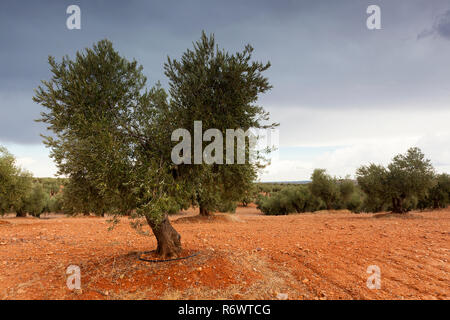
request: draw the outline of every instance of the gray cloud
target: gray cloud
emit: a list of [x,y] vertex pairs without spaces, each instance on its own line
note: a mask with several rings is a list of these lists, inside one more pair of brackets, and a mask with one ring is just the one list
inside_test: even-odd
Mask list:
[[450,10],[447,10],[446,12],[437,16],[432,28],[430,29],[426,29],[419,33],[417,36],[418,39],[422,39],[431,36],[439,36],[446,39],[450,40]]
[[[443,37],[449,34],[449,15],[443,15],[437,20],[433,20],[437,13],[448,12],[448,1],[406,0],[391,1],[378,0],[382,13],[382,30],[370,31],[365,27],[367,6],[374,3],[368,0],[318,1],[229,0],[155,1],[10,1],[0,1],[0,109],[0,142],[39,143],[44,127],[33,121],[42,111],[41,107],[32,102],[33,90],[42,80],[50,77],[46,56],[52,55],[58,58],[66,54],[71,55],[105,37],[110,39],[121,53],[130,59],[135,58],[142,64],[151,84],[159,80],[166,84],[162,67],[167,55],[177,57],[199,37],[201,30],[215,33],[220,46],[232,51],[239,50],[248,42],[255,46],[255,57],[259,60],[271,60],[273,67],[267,72],[274,89],[262,98],[261,104],[269,107],[275,118],[286,118],[296,124],[299,120],[283,116],[291,108],[307,107],[317,110],[383,110],[395,108],[426,108],[431,111],[448,108],[449,69],[441,67],[447,65],[450,43],[430,37],[425,41],[416,41],[416,35],[426,26],[434,25],[435,32]],[[82,12],[82,29],[69,31],[65,28],[66,9],[69,4],[79,4]]]
[[420,39],[435,35],[435,36],[439,36],[444,38],[450,40],[450,10],[448,10],[443,14],[438,15],[431,29],[427,29],[418,34],[418,39]]

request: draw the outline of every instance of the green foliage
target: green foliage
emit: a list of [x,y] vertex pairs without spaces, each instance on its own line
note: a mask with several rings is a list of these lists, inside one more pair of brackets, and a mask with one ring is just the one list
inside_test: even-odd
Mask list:
[[[256,105],[259,96],[271,89],[268,79],[262,75],[270,67],[270,63],[265,64],[252,61],[253,48],[248,44],[242,52],[231,54],[218,48],[213,35],[208,36],[203,32],[200,40],[195,43],[193,50],[189,49],[184,53],[179,61],[168,58],[168,62],[164,65],[165,73],[169,80],[170,105],[167,114],[170,119],[166,126],[172,131],[178,128],[188,129],[192,137],[194,132],[194,121],[202,121],[203,128],[216,128],[226,137],[226,129],[234,129],[239,128],[245,131],[251,128],[273,128],[278,124],[264,124],[269,118],[269,114],[260,106]],[[257,171],[264,167],[265,161],[263,154],[258,155],[255,163],[238,164],[230,165],[204,164],[192,166],[183,164],[176,167],[177,174],[188,180],[193,205],[197,205],[208,211],[217,211],[224,203],[242,201],[244,194],[248,195],[257,176]],[[223,156],[225,160],[225,147]],[[203,143],[203,149],[207,143]]]
[[405,155],[397,155],[387,167],[372,164],[360,167],[357,171],[357,180],[360,187],[367,195],[367,203],[370,209],[375,209],[372,211],[379,211],[385,209],[390,202],[392,211],[399,213],[406,212],[414,208],[417,200],[426,197],[430,189],[433,185],[434,170],[431,164],[430,160],[425,159],[424,154],[417,148],[410,148]]
[[292,184],[278,183],[258,183],[257,185],[257,189],[258,193],[262,193],[269,194],[280,191],[284,188],[291,186],[292,186]]
[[262,212],[266,214],[284,214],[306,212],[312,212],[327,209],[347,209],[356,212],[361,212],[363,208],[364,195],[354,182],[348,178],[339,180],[328,175],[324,169],[316,169],[312,176],[313,181],[309,184],[297,185],[280,183],[276,184],[261,183],[256,186],[260,193],[258,197],[257,203]]
[[299,213],[317,211],[325,208],[325,203],[321,200],[313,195],[312,194],[307,186],[301,185],[297,185],[284,188],[283,189],[268,196],[259,195],[257,201],[258,208],[266,215],[286,215],[292,213]]
[[[317,197],[321,199],[326,205],[327,209],[330,210],[338,203],[339,199],[339,188],[336,179],[331,177],[327,174],[325,169],[315,169],[311,177],[312,182],[309,186],[312,194]],[[348,197],[350,195],[345,195]]]
[[50,195],[54,195],[58,194],[61,190],[62,187],[65,183],[67,179],[61,178],[33,178],[33,182],[36,182],[41,184],[44,189],[45,192]]
[[27,194],[24,198],[23,202],[23,206],[20,210],[24,212],[28,213],[33,216],[38,217],[43,213],[45,208],[49,201],[50,197],[48,193],[46,193],[43,187],[40,183],[34,183],[32,187],[31,192]]
[[434,177],[434,185],[429,191],[427,196],[419,200],[418,203],[419,208],[423,209],[426,208],[432,208],[436,209],[441,208],[446,208],[450,203],[450,174],[439,174]]
[[[94,185],[87,179],[79,175],[74,174],[66,181],[64,187],[61,199],[62,210],[64,213],[72,215],[82,213],[86,215],[93,213],[98,216],[102,216],[107,212],[113,212],[116,208],[121,207],[119,203],[108,201],[106,199],[100,191],[100,189]],[[121,200],[125,198],[124,196],[116,198]]]
[[63,193],[61,192],[51,196],[50,195],[45,211],[51,213],[64,213],[63,207],[64,209],[63,198]]
[[245,190],[241,196],[241,198],[240,203],[241,201],[242,206],[246,207],[251,203],[255,202],[257,198],[258,193],[257,191],[257,187],[255,183],[252,183],[247,190]]
[[5,148],[0,146],[0,213],[11,212],[16,212],[18,216],[24,216],[28,214],[38,217],[44,212],[55,211],[62,204],[58,200],[63,195],[57,194],[60,188],[61,179],[47,178],[33,178],[31,174],[24,171],[15,165],[15,158]]
[[25,197],[31,190],[32,177],[30,173],[24,171],[15,164],[15,157],[8,152],[4,147],[0,146],[0,214],[4,214],[5,212],[14,211],[19,212],[23,205],[23,201]]
[[16,180],[18,169],[15,165],[15,159],[4,147],[0,146],[0,211],[3,213],[8,210],[10,210],[14,201],[14,193],[17,181]]
[[385,195],[386,190],[385,190],[387,171],[383,166],[372,164],[368,166],[363,166],[358,169],[356,173],[357,175],[357,181],[360,188],[366,195],[363,206],[363,210],[367,212],[377,212],[385,210],[388,200]]
[[217,211],[225,213],[235,213],[238,203],[234,201],[226,200],[228,201],[224,201],[218,206]]
[[225,203],[233,203],[241,200],[244,193],[251,188],[262,163],[227,166],[207,165],[187,165],[175,166],[171,160],[171,133],[178,128],[187,128],[192,134],[194,121],[201,120],[204,128],[216,128],[225,133],[226,128],[266,128],[275,126],[261,123],[269,118],[263,108],[255,104],[259,95],[269,90],[271,86],[262,74],[271,65],[251,61],[252,47],[246,46],[243,52],[231,54],[217,48],[213,36],[208,37],[203,33],[201,39],[194,44],[194,49],[185,51],[180,61],[169,59],[164,66],[165,73],[169,81],[169,96],[159,84],[146,90],[146,79],[136,61],[129,61],[119,55],[108,40],[99,41],[93,47],[77,53],[74,60],[64,56],[59,63],[52,57],[48,57],[52,77],[36,90],[34,101],[44,106],[46,110],[39,120],[45,123],[54,134],[45,138],[45,143],[50,149],[60,174],[68,177],[63,196],[63,210],[70,213],[78,211],[102,213],[106,211],[121,214],[130,213],[132,217],[144,215],[153,229],[168,213],[174,213],[190,204],[205,206],[209,210],[215,210]]
[[173,182],[167,162],[168,146],[159,132],[158,113],[166,107],[166,92],[158,85],[149,90],[145,90],[146,79],[136,61],[131,62],[121,57],[113,48],[111,42],[103,39],[92,47],[77,53],[75,60],[65,57],[58,63],[53,57],[49,57],[52,78],[37,89],[34,100],[47,108],[40,120],[48,125],[53,132],[52,136],[46,137],[45,142],[51,149],[51,154],[57,165],[60,173],[70,178],[64,194],[64,208],[69,212],[81,210],[101,213],[107,208],[122,209],[120,213],[125,213],[134,208],[141,214],[157,222],[163,215],[161,208],[166,207],[170,190],[175,188],[178,184]]
[[179,197],[177,198],[171,198],[169,206],[167,213],[170,215],[179,213],[181,210],[185,210],[189,208],[190,204],[190,202],[188,199],[184,199],[184,198]]
[[339,184],[339,189],[340,197],[344,204],[350,201],[356,190],[355,183],[351,180],[349,178],[339,181],[338,186]]
[[362,211],[363,205],[363,196],[360,192],[359,189],[358,191],[353,192],[350,196],[348,200],[345,204],[345,208],[353,212],[358,213]]

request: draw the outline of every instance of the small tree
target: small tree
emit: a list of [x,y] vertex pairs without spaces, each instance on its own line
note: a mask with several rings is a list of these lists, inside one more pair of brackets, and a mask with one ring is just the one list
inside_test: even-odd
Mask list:
[[339,189],[340,197],[343,202],[344,205],[349,202],[353,195],[355,191],[355,184],[351,179],[347,178],[340,181],[339,182]]
[[380,165],[371,164],[367,166],[362,166],[358,168],[356,173],[358,185],[361,189],[366,195],[366,198],[364,202],[364,210],[367,211],[377,212],[383,210],[386,204],[390,199],[386,194],[387,175],[388,175],[387,169]]
[[14,187],[16,179],[17,172],[17,168],[15,166],[15,159],[4,147],[0,146],[0,211],[2,214],[11,209],[14,198]]
[[331,176],[327,174],[325,169],[315,169],[311,177],[311,181],[310,185],[311,193],[315,196],[319,198],[326,204],[327,210],[331,210],[333,206],[339,198],[339,190],[336,183],[336,179],[332,178]]
[[31,190],[24,198],[23,202],[23,206],[20,211],[28,213],[33,216],[38,217],[43,213],[48,203],[50,197],[48,193],[46,193],[41,183],[34,183]]
[[393,212],[400,213],[408,211],[404,206],[405,200],[412,197],[421,198],[425,196],[433,184],[434,170],[431,164],[431,161],[425,158],[424,154],[417,148],[410,148],[405,155],[397,155],[388,166],[387,185],[387,190],[392,200]]
[[24,171],[15,164],[15,157],[8,152],[4,147],[0,146],[0,214],[3,214],[8,211],[11,210],[15,211],[17,216],[23,217],[27,213],[21,210],[25,197],[30,193],[31,189],[32,177],[30,173]]
[[64,193],[60,192],[53,195],[49,198],[47,206],[48,212],[58,213],[62,213],[64,212],[63,207],[63,194]]
[[429,206],[436,209],[440,208],[444,208],[448,206],[450,202],[450,174],[440,174],[435,177],[435,182],[434,186],[430,189],[429,194],[427,198],[429,203]]
[[372,164],[367,167],[362,165],[357,171],[357,180],[362,190],[366,193],[369,198],[372,197],[379,199],[384,203],[391,201],[392,211],[396,213],[403,213],[409,211],[410,207],[406,206],[406,202],[411,202],[413,198],[420,199],[426,196],[433,184],[434,170],[430,162],[418,148],[410,148],[405,155],[399,155],[395,156],[390,164],[386,168]]
[[241,195],[241,203],[243,207],[247,207],[250,203],[255,202],[258,194],[257,190],[257,186],[255,183],[251,183],[253,184]]
[[81,213],[87,216],[93,213],[99,216],[103,216],[107,212],[113,212],[116,210],[126,212],[126,208],[124,208],[117,202],[127,197],[125,191],[119,196],[113,199],[106,199],[104,195],[101,193],[101,189],[94,185],[92,183],[89,179],[75,172],[65,183],[62,195],[62,208],[65,213],[73,215]]

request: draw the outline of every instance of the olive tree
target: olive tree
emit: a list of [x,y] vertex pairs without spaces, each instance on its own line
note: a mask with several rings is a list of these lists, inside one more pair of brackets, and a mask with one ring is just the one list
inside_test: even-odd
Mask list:
[[339,184],[339,191],[341,199],[344,205],[348,203],[351,199],[353,194],[354,194],[356,189],[355,184],[351,179],[347,178],[346,179],[340,180],[338,186]]
[[23,170],[16,165],[16,160],[14,156],[8,152],[6,148],[0,146],[0,215],[11,210],[15,212],[17,216],[25,216],[27,212],[20,210],[22,209],[25,197],[31,192],[32,184],[32,178],[31,174]]
[[44,188],[40,182],[34,182],[31,189],[23,198],[21,207],[15,210],[19,213],[27,213],[33,216],[38,217],[43,213],[50,199],[49,193],[45,192]]
[[450,202],[450,174],[440,174],[435,176],[434,181],[434,186],[429,190],[429,194],[426,198],[426,202],[427,206],[435,209],[447,207]]
[[310,189],[312,194],[320,199],[326,204],[327,210],[331,210],[339,198],[339,189],[336,182],[336,179],[327,174],[325,169],[315,169],[311,177]]
[[404,155],[401,154],[394,157],[392,161],[386,168],[382,166],[373,164],[360,167],[356,172],[358,184],[368,197],[376,199],[384,204],[391,202],[392,211],[396,213],[403,213],[408,211],[406,204],[407,200],[424,198],[428,193],[433,184],[434,170],[430,160],[426,159],[424,155],[419,148],[414,147],[409,149]]
[[[269,89],[268,81],[260,74],[269,66],[250,61],[252,48],[247,46],[243,53],[231,55],[223,51],[215,51],[213,44],[204,34],[192,52],[188,50],[180,62],[169,60],[165,67],[170,86],[170,97],[159,84],[147,89],[141,66],[120,56],[108,40],[101,40],[91,48],[78,52],[73,60],[66,56],[58,63],[54,57],[49,57],[51,79],[42,83],[35,92],[34,101],[47,108],[39,120],[47,124],[53,135],[45,136],[44,142],[51,150],[51,154],[57,165],[59,174],[75,179],[87,181],[104,200],[114,205],[117,215],[133,210],[133,215],[145,218],[157,240],[157,254],[167,257],[180,255],[181,247],[181,237],[168,220],[168,214],[174,206],[194,198],[203,182],[207,194],[211,195],[212,190],[226,190],[234,195],[232,176],[247,180],[254,179],[255,167],[231,166],[227,171],[221,165],[206,167],[187,164],[181,168],[171,161],[172,144],[171,135],[175,128],[192,128],[194,120],[205,120],[206,126],[219,129],[261,127],[261,118],[267,118],[267,114],[259,107],[254,105],[258,94]],[[213,98],[209,109],[198,100],[191,101],[196,81],[201,81],[201,86],[213,89],[198,92],[203,95],[208,92]],[[214,188],[213,183],[207,179],[217,178],[219,189]],[[232,90],[232,95],[227,95],[227,99],[218,100],[228,90]],[[220,197],[230,197],[226,192],[221,192]],[[208,74],[201,77],[197,70]],[[185,101],[184,95],[191,97]]]
[[17,173],[17,169],[15,166],[15,159],[4,147],[0,146],[0,211],[3,213],[11,209],[14,193],[15,176]]

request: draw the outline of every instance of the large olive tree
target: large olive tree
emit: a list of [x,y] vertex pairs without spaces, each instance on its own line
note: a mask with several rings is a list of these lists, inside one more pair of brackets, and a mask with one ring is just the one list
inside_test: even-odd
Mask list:
[[[71,179],[84,180],[106,201],[116,207],[118,214],[132,211],[147,220],[157,240],[157,253],[163,256],[177,256],[181,250],[180,236],[171,225],[167,214],[174,206],[194,198],[197,193],[203,194],[200,188],[203,183],[209,197],[213,191],[222,190],[220,194],[221,199],[228,197],[227,192],[234,194],[233,189],[237,181],[249,181],[254,179],[255,167],[231,167],[226,170],[220,165],[201,166],[191,165],[176,166],[171,159],[172,144],[171,135],[175,128],[191,129],[195,120],[204,120],[204,126],[219,129],[261,127],[260,120],[268,117],[261,107],[253,105],[259,93],[270,89],[267,80],[260,75],[269,66],[250,61],[251,48],[247,46],[244,52],[233,55],[215,49],[212,39],[204,35],[192,51],[188,50],[180,62],[169,60],[165,67],[170,86],[170,96],[158,85],[146,90],[146,79],[136,61],[129,61],[122,57],[114,50],[111,42],[102,40],[90,48],[78,53],[73,60],[66,56],[59,62],[49,56],[49,61],[52,77],[36,90],[34,101],[47,108],[39,120],[47,124],[53,135],[46,136],[44,142],[48,146],[61,174]],[[208,109],[200,100],[190,101],[196,81],[202,81],[201,87],[211,88],[198,91],[201,96],[212,95]],[[216,185],[207,179],[221,177]],[[208,74],[199,78],[198,70]],[[233,185],[230,175],[235,177]],[[219,99],[225,94],[227,99]],[[229,89],[233,94],[226,94]]]

